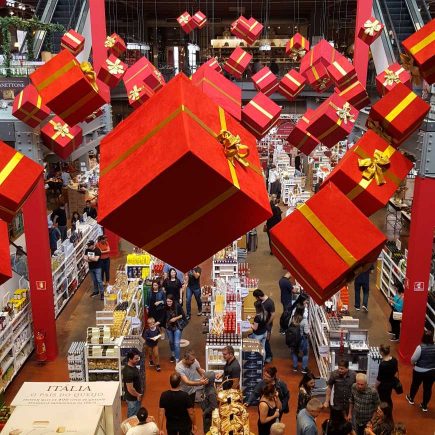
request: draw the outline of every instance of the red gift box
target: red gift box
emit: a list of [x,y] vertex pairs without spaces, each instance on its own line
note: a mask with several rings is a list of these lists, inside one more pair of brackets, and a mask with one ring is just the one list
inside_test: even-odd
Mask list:
[[50,109],[46,106],[42,104],[42,99],[33,85],[27,85],[15,98],[13,105],[12,114],[14,116],[33,128],[37,127],[38,125],[50,115]]
[[326,68],[333,63],[338,53],[328,41],[322,39],[302,58],[299,72],[302,74],[308,69],[313,66],[315,66],[319,63],[323,64]]
[[[255,138],[221,108],[199,90],[182,74],[178,74],[163,90],[134,112],[103,139],[101,146],[101,174],[99,188],[100,205],[98,210],[102,225],[119,235],[182,271],[186,271],[205,260],[240,236],[271,216],[269,201],[260,167]],[[147,216],[147,225],[143,225],[143,206],[169,193],[175,197],[190,199],[180,203],[163,219],[157,214]],[[221,224],[231,216],[231,226]],[[177,246],[184,246],[181,251]]]
[[233,22],[232,23],[230,27],[230,31],[233,35],[237,37],[237,38],[244,39],[244,35],[249,31],[249,20],[243,16],[241,16]]
[[61,47],[70,51],[73,55],[77,55],[83,51],[85,42],[85,38],[80,34],[71,28],[69,31],[65,33],[61,39]]
[[30,75],[30,79],[41,96],[44,103],[55,113],[69,125],[74,125],[83,120],[92,113],[106,103],[103,97],[99,94],[96,82],[96,76],[91,64],[87,62],[80,64],[72,54],[67,50],[63,50]]
[[355,122],[358,116],[358,111],[352,106],[342,97],[337,94],[333,94],[317,108],[310,120],[307,130],[326,146],[330,148],[342,140],[352,131]]
[[410,73],[406,70],[400,65],[400,64],[396,63],[391,65],[386,69],[378,75],[376,77],[376,86],[378,93],[382,96],[386,94],[398,83],[402,83],[412,90],[411,77]]
[[196,25],[199,29],[201,29],[205,26],[207,22],[207,18],[205,14],[200,11],[197,11],[192,17]]
[[347,101],[354,107],[359,110],[369,105],[370,105],[370,100],[368,96],[367,92],[363,85],[358,81],[356,81],[341,91],[338,87],[334,89],[337,94],[342,97]]
[[344,56],[337,54],[334,61],[327,68],[328,73],[329,75],[336,85],[341,87],[348,86],[354,82],[358,80],[356,72],[354,66]]
[[0,220],[0,285],[9,280],[12,276],[12,270],[11,266],[9,236],[8,226],[6,222]]
[[222,72],[222,68],[219,63],[216,57],[213,57],[210,59],[198,68],[197,72],[201,69],[207,67],[208,67],[220,73]]
[[94,120],[99,117],[103,115],[103,112],[104,114],[102,107],[94,112],[84,120],[86,121],[84,122],[88,123],[92,122]]
[[414,164],[382,138],[369,129],[354,146],[348,151],[325,181],[325,185],[329,181],[335,185],[368,217],[385,206],[413,166]]
[[237,20],[232,23],[231,28],[231,33],[238,38],[243,39],[249,44],[253,44],[260,36],[263,30],[264,26],[252,17],[248,19],[241,15]]
[[206,94],[217,104],[239,121],[241,120],[241,88],[210,67],[205,67],[197,70],[192,77],[192,83],[199,88]]
[[119,57],[124,53],[126,52],[127,48],[125,42],[118,34],[114,33],[113,34],[107,37],[105,41],[104,45],[108,50],[109,54],[113,54],[114,56]]
[[299,33],[297,33],[287,42],[285,51],[288,56],[294,61],[299,61],[309,51],[310,47],[309,41],[303,36]]
[[296,279],[302,287],[318,304],[322,304],[339,290],[341,286],[358,274],[364,266],[375,261],[386,240],[384,234],[331,182],[273,228],[270,233],[271,237],[272,251],[284,266]]
[[268,97],[262,93],[258,93],[242,110],[242,123],[258,140],[265,135],[269,129],[273,127],[279,119],[279,116],[281,112],[281,108]]
[[62,121],[63,120],[56,116],[48,122],[41,130],[41,136],[46,147],[53,151],[57,155],[64,160],[68,159],[72,152],[76,150],[82,144],[82,129],[78,126],[73,126],[71,127]]
[[300,92],[304,89],[306,80],[305,77],[300,74],[294,69],[288,72],[280,81],[278,88],[278,92],[285,97],[290,101],[294,100]]
[[11,147],[0,141],[0,218],[7,222],[11,222],[14,216],[19,210],[24,202],[32,191],[43,172],[43,167],[22,154],[16,151]]
[[332,84],[330,77],[326,68],[321,62],[317,62],[317,64],[307,69],[303,74],[306,78],[309,84],[317,91],[321,93],[326,91]]
[[263,68],[251,77],[251,78],[254,83],[256,89],[264,94],[268,96],[274,93],[278,86],[278,79],[272,72],[268,67],[263,67]]
[[370,45],[381,35],[384,25],[373,17],[370,17],[364,24],[360,29],[358,33],[358,37],[362,40],[368,45]]
[[403,143],[421,124],[426,115],[430,111],[430,106],[402,83],[398,83],[391,91],[372,106],[367,121],[367,126],[396,147]]
[[307,127],[310,121],[310,117],[315,112],[308,108],[306,112],[299,120],[294,127],[287,139],[287,141],[289,144],[294,146],[307,156],[320,144],[319,140],[313,136],[307,131]]
[[188,34],[189,33],[194,30],[197,26],[197,25],[195,21],[190,14],[186,11],[177,18],[177,20],[181,27],[184,32]]
[[130,67],[124,75],[123,79],[127,92],[133,89],[133,86],[141,87],[142,84],[146,84],[149,88],[155,92],[162,88],[165,82],[160,71],[145,57],[141,57],[135,64]]
[[134,108],[137,108],[154,95],[154,92],[145,85],[143,84],[142,86],[138,86],[134,85],[130,91],[128,93],[128,101],[130,105]]
[[237,46],[234,50],[230,56],[227,60],[224,65],[224,70],[230,74],[237,78],[241,78],[244,72],[248,66],[252,58],[252,55],[248,53],[241,48]]
[[433,84],[435,81],[435,19],[433,19],[419,30],[411,35],[405,40],[402,43],[407,52],[412,56],[419,68],[422,75],[429,84]]
[[102,65],[98,73],[97,77],[111,88],[116,87],[121,80],[128,68],[128,66],[118,58],[111,54],[107,60]]

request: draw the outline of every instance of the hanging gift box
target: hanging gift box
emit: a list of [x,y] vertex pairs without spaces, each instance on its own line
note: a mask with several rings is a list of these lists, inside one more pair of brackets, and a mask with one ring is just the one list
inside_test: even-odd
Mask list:
[[337,86],[342,87],[346,87],[358,80],[356,72],[354,66],[343,55],[337,54],[334,61],[327,68],[328,73],[331,78]]
[[356,81],[341,91],[338,87],[334,89],[336,93],[350,103],[354,107],[359,110],[369,105],[370,105],[370,100],[368,96],[367,92],[363,85],[358,81]]
[[299,33],[297,33],[287,42],[285,51],[288,56],[295,62],[300,61],[305,55],[309,51],[310,47],[309,41],[303,36]]
[[114,33],[113,34],[107,37],[105,41],[104,45],[107,49],[109,53],[117,57],[119,57],[124,53],[126,52],[127,48],[125,42],[118,34]]
[[302,58],[299,71],[302,75],[308,69],[313,66],[316,66],[320,63],[326,68],[334,62],[338,53],[328,41],[322,39]]
[[30,79],[41,96],[44,103],[55,113],[69,125],[74,125],[82,121],[96,110],[106,103],[103,97],[99,94],[96,82],[96,75],[92,68],[91,64],[87,62],[79,63],[73,55],[67,50],[63,50],[30,75]]
[[119,59],[114,56],[115,55],[110,55],[108,59],[102,65],[97,75],[98,79],[102,81],[107,84],[111,88],[116,87],[121,80],[128,68],[128,66]]
[[37,127],[44,120],[50,115],[50,109],[46,106],[42,104],[42,99],[33,85],[28,85],[14,98],[12,113],[15,117],[33,128]]
[[381,73],[376,76],[376,86],[378,93],[382,96],[388,93],[397,83],[401,83],[405,85],[412,90],[411,77],[410,73],[406,70],[400,65],[400,64],[396,63],[391,65]]
[[403,143],[414,131],[418,129],[426,115],[430,111],[430,106],[407,87],[399,82],[391,91],[372,106],[367,121],[367,127],[373,130],[396,147]]
[[43,172],[43,167],[22,154],[16,151],[11,147],[0,141],[0,218],[10,223],[35,186]]
[[358,111],[343,98],[337,94],[333,94],[316,109],[311,118],[307,130],[326,146],[330,148],[337,144],[341,140],[345,139],[348,134],[352,131],[355,122],[358,116]]
[[386,240],[384,234],[331,182],[278,224],[270,231],[272,251],[285,268],[294,276],[301,286],[320,306],[335,293],[348,281],[352,280],[361,270],[367,264],[375,262]]
[[370,17],[363,25],[360,29],[358,33],[358,37],[368,45],[370,45],[381,35],[384,25],[373,17]]
[[344,156],[325,181],[325,184],[332,181],[367,217],[384,207],[412,168],[414,164],[382,138],[369,129]]
[[304,89],[306,80],[304,76],[303,76],[293,69],[291,70],[280,80],[277,91],[286,98],[290,101],[294,100],[300,92]]
[[184,12],[184,13],[180,15],[177,19],[178,22],[184,32],[188,34],[189,33],[194,30],[197,26],[196,22],[188,12]]
[[224,65],[224,70],[235,77],[240,79],[247,68],[252,58],[252,55],[248,53],[239,47],[236,47],[233,51],[229,58],[227,60]]
[[263,67],[260,71],[253,75],[251,78],[254,83],[255,88],[260,92],[268,96],[273,94],[276,90],[278,86],[278,79],[272,72],[268,67]]
[[325,92],[333,84],[329,76],[328,72],[326,68],[322,63],[318,62],[315,66],[308,68],[303,74],[306,78],[308,83],[319,93]]
[[139,88],[142,84],[146,84],[153,92],[156,92],[164,86],[165,82],[163,77],[159,70],[145,57],[141,57],[135,64],[130,67],[124,75],[123,79],[127,92],[131,91],[135,85]]
[[85,42],[85,38],[75,30],[71,29],[63,35],[61,39],[61,47],[69,51],[76,56],[83,51]]
[[102,108],[99,109],[95,111],[89,116],[85,119],[85,122],[88,123],[92,122],[94,120],[99,117],[103,115],[104,112]]
[[268,97],[262,93],[258,93],[242,110],[242,124],[258,139],[262,138],[276,123],[279,119],[279,116],[281,112],[281,108]]
[[192,16],[193,20],[198,28],[201,29],[205,26],[207,22],[207,18],[205,14],[200,11],[198,11]]
[[41,130],[41,136],[46,147],[52,151],[57,155],[64,160],[68,159],[72,152],[76,150],[82,143],[82,129],[78,126],[73,126],[71,127],[62,121],[63,120],[56,116],[48,122]]
[[4,283],[12,277],[12,272],[10,255],[10,251],[9,232],[7,223],[1,220],[0,221],[0,285]]
[[435,83],[435,19],[432,20],[416,32],[412,34],[402,42],[404,48],[415,61],[416,64],[419,68],[422,75],[429,84]]
[[213,57],[210,59],[198,68],[197,72],[203,68],[209,67],[210,68],[220,73],[222,72],[222,68],[219,63],[216,57]]
[[306,113],[300,118],[287,138],[287,142],[295,147],[299,150],[306,155],[309,155],[320,143],[318,139],[313,136],[307,131],[307,127],[310,121],[310,117],[314,112],[313,110],[307,109]]
[[[182,74],[178,74],[156,95],[134,112],[103,139],[101,146],[101,174],[99,188],[99,218],[105,227],[182,271],[186,271],[210,257],[233,241],[271,216],[271,212],[254,137]],[[169,188],[173,197],[190,199],[179,203],[163,220],[159,214],[147,216],[147,225],[142,225],[144,204],[149,204],[167,194]],[[231,225],[221,225],[231,215]]]
[[129,104],[134,108],[137,108],[154,95],[154,92],[145,85],[139,86],[134,85],[130,91],[128,93],[128,100]]
[[240,121],[241,119],[241,97],[242,95],[241,88],[234,83],[227,79],[221,74],[209,67],[205,67],[197,70],[192,77],[192,83],[199,88],[206,94],[217,104],[223,108],[226,112],[230,114],[236,119]]
[[264,26],[252,17],[248,19],[241,15],[237,20],[232,23],[230,29],[232,34],[237,37],[245,40],[248,44],[252,45],[260,36],[263,30]]

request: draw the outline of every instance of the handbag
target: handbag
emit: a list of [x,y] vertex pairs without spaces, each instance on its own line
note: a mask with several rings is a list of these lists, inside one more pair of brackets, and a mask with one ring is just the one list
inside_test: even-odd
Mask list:
[[185,318],[183,318],[177,321],[177,325],[178,329],[183,330],[188,324],[188,320]]
[[393,320],[400,321],[402,321],[402,312],[393,311]]
[[395,381],[393,388],[398,395],[403,394],[403,385],[401,383],[400,379],[398,377],[394,377],[394,381]]

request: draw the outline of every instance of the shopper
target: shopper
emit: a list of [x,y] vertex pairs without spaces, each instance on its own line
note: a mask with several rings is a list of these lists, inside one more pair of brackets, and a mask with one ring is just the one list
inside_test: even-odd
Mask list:
[[239,362],[235,356],[235,352],[233,346],[228,345],[223,348],[222,353],[223,358],[225,361],[224,372],[216,375],[216,379],[222,379],[222,389],[226,390],[228,389],[235,388],[235,389],[239,388],[241,372],[241,368]]
[[180,342],[183,330],[187,323],[186,317],[183,309],[179,303],[175,300],[174,295],[171,294],[166,296],[165,313],[165,322],[164,322],[167,334],[171,352],[170,361],[179,363],[180,358]]
[[310,372],[304,374],[299,384],[298,400],[297,405],[297,409],[296,414],[298,414],[302,409],[306,408],[307,403],[311,400],[312,396],[312,391],[315,385],[315,376]]
[[348,421],[346,419],[344,411],[340,408],[332,406],[330,408],[330,417],[323,422],[322,425],[323,435],[355,435],[355,432],[353,431],[352,424]]
[[265,346],[267,335],[267,314],[265,310],[261,301],[255,301],[254,305],[256,312],[253,322],[251,327],[253,332],[248,336],[259,341],[262,347],[263,351],[263,361],[265,358]]
[[379,405],[375,414],[371,421],[367,425],[365,431],[365,435],[392,435],[394,428],[394,422],[392,414],[392,408],[385,402],[381,402]]
[[181,379],[180,374],[175,372],[170,375],[170,383],[171,389],[166,391],[161,394],[159,404],[159,419],[160,435],[163,435],[164,420],[166,417],[166,427],[167,435],[189,435],[196,432],[194,408],[188,394],[180,389]]
[[58,225],[59,230],[61,234],[61,240],[64,241],[67,237],[67,219],[65,207],[65,203],[61,202],[59,205],[59,207],[54,210],[51,215],[51,219],[53,223],[57,223]]
[[270,254],[271,255],[273,255],[272,251],[270,235],[270,232],[273,227],[281,221],[282,217],[282,211],[278,205],[279,201],[280,200],[276,197],[272,197],[271,201],[270,199],[270,204],[272,212],[272,216],[266,221],[265,229],[267,233],[269,242]]
[[89,272],[92,278],[94,286],[94,291],[91,295],[91,297],[96,296],[100,294],[101,301],[104,299],[104,286],[102,280],[102,271],[100,259],[101,255],[100,249],[96,247],[94,240],[89,240],[86,247],[84,257],[88,263],[89,267]]
[[315,419],[319,416],[322,408],[322,404],[317,398],[312,398],[307,404],[306,408],[302,409],[297,416],[297,426],[296,435],[317,435],[318,433],[317,427]]
[[12,254],[10,257],[11,264],[11,268],[19,275],[23,277],[27,280],[29,280],[28,273],[28,268],[26,256],[24,250],[22,246],[16,246],[15,254]]
[[83,219],[81,215],[76,211],[75,210],[72,214],[71,222],[72,226],[77,225],[77,222],[82,223],[83,221]]
[[160,329],[156,324],[154,317],[149,317],[147,321],[147,325],[148,327],[144,330],[143,337],[145,340],[145,347],[147,356],[149,360],[149,367],[155,367],[156,371],[160,373],[161,369],[159,362],[159,352],[158,343],[161,336]]
[[149,417],[147,409],[143,407],[141,407],[136,415],[139,421],[137,425],[132,427],[127,431],[126,435],[159,435],[159,430],[155,422],[153,417]]
[[272,197],[273,194],[276,198],[280,198],[281,192],[281,185],[279,177],[279,173],[277,169],[275,164],[272,164],[270,168],[268,173],[269,177],[268,179],[269,183],[269,192]]
[[394,313],[402,313],[403,309],[404,295],[404,288],[402,283],[397,282],[393,285],[396,293],[393,298],[387,298],[392,308],[390,315],[389,320],[391,326],[391,330],[388,332],[393,336],[389,341],[395,342],[399,341],[400,337],[401,320],[394,319]]
[[435,346],[433,336],[435,332],[431,329],[425,329],[421,344],[417,346],[411,358],[411,362],[414,366],[412,376],[412,382],[410,392],[406,397],[406,398],[410,404],[414,405],[414,400],[422,382],[423,384],[423,400],[420,406],[423,411],[427,413],[432,392],[432,388],[435,378]]
[[201,268],[198,266],[188,272],[188,280],[186,292],[186,305],[187,319],[190,319],[191,315],[191,304],[192,296],[194,296],[197,304],[198,310],[197,316],[202,316],[201,288],[200,283],[201,272]]
[[136,415],[140,408],[143,392],[142,394],[143,389],[139,370],[137,367],[140,361],[140,356],[137,352],[131,351],[127,353],[127,362],[122,371],[122,379],[124,387],[124,398],[127,404],[127,418]]
[[369,287],[370,285],[370,275],[373,269],[373,264],[371,267],[365,271],[356,276],[354,283],[355,295],[355,308],[358,312],[361,306],[360,302],[361,292],[361,288],[363,292],[363,300],[362,309],[367,312],[368,312]]
[[391,397],[393,388],[395,388],[397,384],[398,380],[398,363],[397,359],[390,354],[390,346],[388,345],[381,344],[379,349],[382,359],[379,366],[377,380],[376,385],[379,396],[380,402],[386,402],[392,409],[393,405]]
[[264,294],[263,290],[257,289],[252,292],[257,301],[261,301],[262,305],[268,316],[266,328],[267,328],[267,334],[265,346],[265,362],[270,363],[273,358],[272,350],[271,349],[270,342],[271,334],[273,326],[273,322],[275,315],[275,306],[274,302],[271,298]]
[[293,289],[293,285],[291,281],[291,275],[288,271],[280,278],[279,283],[280,293],[281,299],[281,303],[283,307],[283,313],[292,303]]
[[285,424],[280,422],[275,422],[277,423],[273,423],[270,430],[270,435],[284,435],[285,433]]
[[85,208],[83,210],[83,214],[85,214],[89,217],[96,220],[97,218],[97,212],[96,208],[92,206],[92,204],[90,200],[88,200],[87,199]]
[[105,285],[108,285],[110,280],[110,247],[106,235],[100,235],[97,240],[97,246],[101,252],[101,257],[100,257],[102,272],[102,279]]
[[153,280],[151,286],[151,291],[149,305],[149,315],[155,319],[159,326],[163,327],[167,326],[164,324],[165,316],[165,309],[166,295],[162,288],[159,287],[159,283],[157,280]]
[[378,394],[376,390],[367,384],[367,376],[361,372],[356,375],[356,382],[351,389],[350,403],[348,415],[349,421],[354,421],[354,428],[357,434],[358,435],[364,435],[364,431],[367,425],[371,420],[376,412],[380,402]]
[[272,424],[279,421],[282,405],[279,399],[275,386],[271,381],[264,386],[261,398],[260,399],[258,407],[259,418],[257,423],[258,431],[258,435],[269,435]]
[[51,224],[51,227],[49,227],[49,241],[51,253],[51,255],[55,255],[54,254],[57,249],[57,242],[62,239],[61,238],[61,234],[57,222]]
[[168,277],[164,280],[162,286],[165,291],[167,297],[170,295],[174,296],[174,300],[175,300],[181,304],[183,303],[183,285],[181,281],[177,278],[177,272],[175,268],[171,268],[168,273]]
[[204,391],[203,398],[201,402],[201,407],[203,415],[203,429],[204,435],[208,433],[210,429],[212,421],[212,416],[213,410],[218,408],[218,404],[217,393],[215,386],[215,374],[212,370],[211,372],[205,372],[205,377],[208,381],[208,383],[204,385]]
[[330,405],[332,388],[334,391],[333,401],[332,405],[336,408],[343,410],[347,416],[349,409],[349,399],[350,401],[352,387],[356,381],[356,376],[355,372],[349,369],[349,361],[342,359],[338,361],[338,368],[331,373],[327,383],[326,400],[325,398],[324,407],[326,408]]
[[181,281],[180,282],[184,284],[186,280],[186,276],[184,273],[168,264],[169,263],[165,263],[163,269],[163,280],[167,279],[169,277],[169,273],[170,269],[175,269],[177,274],[177,278]]
[[304,316],[305,310],[305,305],[298,305],[295,310],[289,326],[286,332],[286,344],[289,346],[293,363],[293,371],[298,372],[299,354],[302,353],[302,373],[308,373],[309,343],[309,326],[307,318]]

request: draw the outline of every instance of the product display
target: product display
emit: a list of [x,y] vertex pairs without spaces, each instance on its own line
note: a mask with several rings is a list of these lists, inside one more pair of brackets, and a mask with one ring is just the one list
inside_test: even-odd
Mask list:
[[9,252],[9,235],[7,223],[1,220],[0,221],[0,284],[2,284],[8,280],[12,277],[12,271]]

